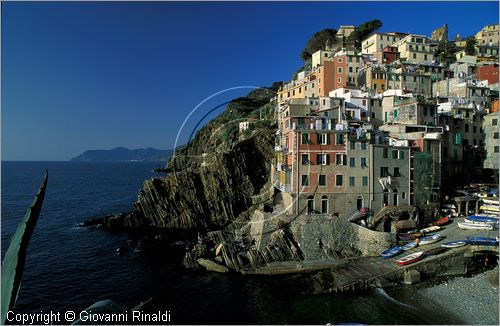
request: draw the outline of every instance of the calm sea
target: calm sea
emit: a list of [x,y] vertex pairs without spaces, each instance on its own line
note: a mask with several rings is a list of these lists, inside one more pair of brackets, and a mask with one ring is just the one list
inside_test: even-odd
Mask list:
[[152,305],[159,310],[170,310],[172,323],[210,324],[321,324],[347,322],[371,324],[454,324],[457,320],[433,312],[432,308],[403,306],[381,291],[373,291],[354,296],[304,296],[285,293],[279,279],[264,277],[245,277],[233,274],[218,274],[185,270],[173,263],[161,252],[135,252],[131,250],[120,256],[115,255],[116,248],[127,244],[127,234],[110,233],[97,229],[74,228],[76,224],[88,219],[110,214],[130,211],[144,180],[156,175],[151,171],[158,164],[150,163],[6,162],[2,162],[1,181],[1,212],[2,258],[18,223],[31,203],[42,181],[45,168],[49,169],[49,181],[42,212],[30,243],[21,289],[17,302],[16,312],[25,312],[81,310],[100,300],[113,299],[128,309],[149,298],[153,298]]

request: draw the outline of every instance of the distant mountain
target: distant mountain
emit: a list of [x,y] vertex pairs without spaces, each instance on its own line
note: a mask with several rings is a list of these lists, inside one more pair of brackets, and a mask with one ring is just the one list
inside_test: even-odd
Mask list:
[[161,161],[165,162],[169,159],[173,152],[173,149],[166,150],[162,150],[151,148],[131,150],[123,147],[119,147],[109,150],[89,150],[71,159],[71,161],[84,162],[116,162],[131,161],[154,162]]

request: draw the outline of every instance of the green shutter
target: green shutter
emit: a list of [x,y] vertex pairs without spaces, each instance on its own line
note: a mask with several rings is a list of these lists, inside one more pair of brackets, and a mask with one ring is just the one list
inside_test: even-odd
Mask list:
[[330,165],[330,154],[326,154],[326,165]]
[[331,136],[330,138],[331,134],[328,133],[327,136],[327,144],[330,145],[331,143]]

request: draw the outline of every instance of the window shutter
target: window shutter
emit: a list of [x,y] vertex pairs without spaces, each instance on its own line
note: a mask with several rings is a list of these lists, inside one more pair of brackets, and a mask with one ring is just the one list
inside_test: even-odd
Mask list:
[[316,144],[321,144],[321,134],[317,133],[316,136]]
[[330,145],[331,143],[331,134],[327,134],[327,144]]
[[320,163],[320,154],[317,154],[316,157],[316,164],[319,165]]
[[326,165],[330,165],[330,154],[326,154]]

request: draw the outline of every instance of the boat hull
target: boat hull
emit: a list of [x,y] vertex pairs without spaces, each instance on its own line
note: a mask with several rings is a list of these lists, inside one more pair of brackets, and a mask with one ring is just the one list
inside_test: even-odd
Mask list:
[[400,266],[403,266],[408,265],[417,261],[418,261],[424,257],[425,255],[423,251],[419,251],[421,252],[414,253],[404,257],[396,261],[396,264]]
[[442,244],[441,247],[448,248],[455,248],[463,246],[467,244],[468,243],[464,240],[459,240],[457,241],[453,241]]
[[490,224],[478,223],[472,223],[462,222],[458,222],[458,226],[460,229],[471,230],[493,230],[494,228],[494,226]]

